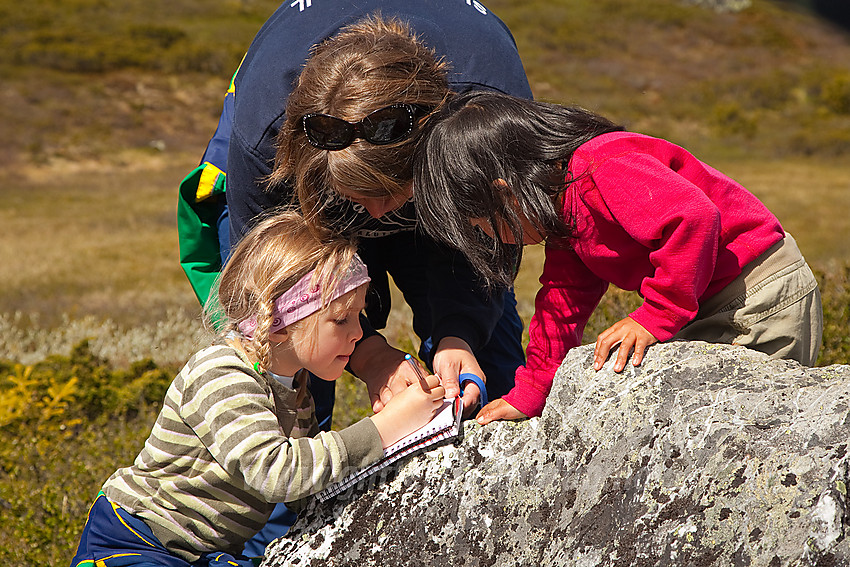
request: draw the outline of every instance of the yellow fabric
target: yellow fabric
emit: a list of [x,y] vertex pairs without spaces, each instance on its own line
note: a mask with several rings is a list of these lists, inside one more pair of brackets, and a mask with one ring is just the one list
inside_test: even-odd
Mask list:
[[208,162],[204,162],[204,166],[199,180],[195,198],[196,202],[200,202],[212,196],[216,183],[220,176],[225,176],[224,172],[214,165]]
[[[97,560],[93,563],[95,567],[108,567],[106,563],[107,560],[118,557],[124,557],[137,556],[141,557],[141,554],[133,553],[128,553],[126,554],[117,554],[101,559]],[[80,562],[77,566],[78,567],[87,563],[85,560],[84,562]]]
[[156,546],[152,543],[147,540],[135,530],[127,524],[124,520],[118,513],[118,511],[121,507],[107,499],[111,505],[116,516],[121,523],[131,532],[144,542],[150,546],[155,548]]

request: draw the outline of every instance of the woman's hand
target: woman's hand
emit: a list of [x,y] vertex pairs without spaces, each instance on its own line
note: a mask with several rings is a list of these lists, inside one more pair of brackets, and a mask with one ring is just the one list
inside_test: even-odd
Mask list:
[[371,418],[380,434],[384,448],[389,446],[428,423],[442,406],[446,392],[437,376],[430,375],[420,380],[418,378],[415,383],[392,396],[380,413],[376,413]]
[[512,420],[523,419],[527,417],[525,414],[518,410],[502,399],[500,398],[487,404],[479,413],[476,418],[477,422],[482,425],[498,420]]
[[[435,374],[439,375],[446,390],[447,397],[457,397],[460,393],[459,376],[463,373],[471,373],[481,377],[486,385],[486,378],[471,349],[466,341],[456,337],[449,336],[442,339],[439,344],[435,354],[433,363]],[[480,398],[480,392],[477,385],[469,382],[462,398],[464,407],[463,414],[468,416],[478,405]]]
[[[419,380],[414,368],[405,360],[405,353],[390,346],[382,336],[375,335],[361,341],[352,355],[350,366],[354,374],[366,384],[373,412],[380,412],[394,395],[402,391]],[[428,373],[422,368],[422,374]]]
[[634,367],[641,364],[647,347],[657,342],[656,338],[640,324],[627,316],[598,335],[594,350],[594,370],[599,371],[607,359],[611,349],[619,343],[619,348],[613,369],[616,373],[623,371],[627,363],[630,351],[635,350],[631,360]]

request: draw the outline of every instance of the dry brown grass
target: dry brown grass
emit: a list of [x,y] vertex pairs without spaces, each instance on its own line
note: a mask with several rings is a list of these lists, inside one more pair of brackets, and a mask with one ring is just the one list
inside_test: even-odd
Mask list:
[[39,313],[44,323],[54,323],[63,314],[112,317],[132,325],[153,321],[171,310],[195,310],[197,305],[177,264],[176,213],[176,186],[185,171],[185,165],[154,156],[136,156],[133,164],[121,167],[109,164],[82,165],[71,162],[36,168],[21,168],[0,178],[5,187],[0,216],[5,235],[0,242],[0,258],[4,267],[0,274],[0,312]]
[[[118,4],[85,0],[31,0],[23,9],[11,0],[0,0],[0,129],[0,356],[32,364],[52,353],[66,354],[82,339],[91,338],[92,352],[119,366],[149,356],[161,364],[180,365],[207,337],[199,330],[198,305],[178,265],[174,211],[178,181],[195,166],[217,122],[223,91],[241,53],[277,1],[124,0]],[[672,0],[483,0],[512,28],[537,98],[578,104],[604,113],[638,131],[669,138],[745,184],[775,212],[823,277],[830,362],[850,362],[850,341],[846,340],[850,284],[850,161],[850,36],[802,12],[787,10],[788,4],[759,0],[744,14],[717,14]],[[132,421],[113,420],[90,435],[56,444],[31,466],[13,457],[0,485],[5,491],[0,511],[13,520],[0,522],[1,556],[8,565],[61,563],[76,545],[83,512],[107,473],[135,455],[152,416]],[[544,254],[540,246],[529,248],[516,285],[520,315],[528,322]],[[611,290],[586,329],[586,341],[635,305],[635,295]],[[336,426],[346,425],[367,411],[362,387],[347,375],[340,381]],[[415,351],[409,312],[396,294],[387,336],[398,347]],[[14,436],[7,445],[28,449]],[[131,64],[121,64],[121,55],[131,55]],[[31,432],[20,439],[45,439]]]
[[[807,16],[757,0],[753,10],[740,14],[716,14],[668,0],[648,0],[640,6],[615,0],[593,2],[493,1],[488,4],[512,27],[536,96],[544,99],[580,103],[627,122],[631,128],[671,138],[744,183],[768,205],[796,237],[813,266],[825,269],[847,260],[850,165],[845,158],[806,154],[819,144],[804,145],[823,132],[826,145],[850,118],[829,111],[812,77],[826,80],[850,68],[849,37]],[[0,94],[0,116],[10,127],[10,136],[0,139],[0,178],[4,198],[0,204],[0,313],[21,313],[48,330],[64,321],[63,317],[112,321],[120,328],[131,329],[175,317],[197,322],[198,306],[178,265],[174,209],[177,183],[195,164],[214,127],[226,78],[196,73],[169,75],[145,69],[111,71],[92,76],[22,67],[15,69]],[[520,312],[526,322],[531,314],[543,250],[531,247],[516,286]],[[409,311],[395,310],[388,335],[393,342],[410,349],[417,343],[408,328]],[[179,18],[189,12],[181,3]]]
[[[784,228],[793,235],[812,268],[841,282],[840,273],[850,260],[850,164],[843,160],[825,160],[794,158],[778,161],[746,160],[715,160],[712,165],[736,179],[762,200],[780,220]],[[523,266],[516,283],[519,313],[527,323],[533,312],[533,297],[540,285],[537,279],[542,269],[544,251],[540,245],[525,248]],[[603,305],[607,312],[595,313],[586,330],[584,340],[589,343],[610,321],[611,317],[624,316],[637,305],[639,298],[633,294],[611,288]],[[825,293],[833,293],[837,290],[827,289]]]
[[790,158],[781,160],[758,160],[719,162],[714,164],[747,187],[762,200],[781,221],[785,229],[792,233],[810,264],[824,268],[836,263],[850,260],[850,162],[844,159],[832,160]]

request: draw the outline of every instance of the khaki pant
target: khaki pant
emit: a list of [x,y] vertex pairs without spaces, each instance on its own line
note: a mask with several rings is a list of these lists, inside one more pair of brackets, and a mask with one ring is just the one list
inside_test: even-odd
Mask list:
[[679,332],[673,339],[700,340],[709,342],[741,345],[769,354],[772,358],[792,359],[808,366],[815,365],[822,340],[823,318],[820,292],[815,278],[791,235],[786,233],[785,237],[744,268],[743,273],[717,294],[702,304],[696,318]]

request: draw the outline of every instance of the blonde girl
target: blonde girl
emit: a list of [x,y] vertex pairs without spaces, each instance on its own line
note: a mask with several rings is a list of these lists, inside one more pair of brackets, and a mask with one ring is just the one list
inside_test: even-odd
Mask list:
[[286,212],[259,223],[239,244],[220,277],[215,315],[224,330],[217,342],[193,355],[169,388],[163,408],[143,449],[132,465],[118,470],[106,481],[90,512],[72,567],[88,565],[111,567],[121,565],[213,566],[253,564],[240,554],[246,541],[264,526],[276,503],[298,501],[343,478],[347,473],[380,459],[384,448],[429,421],[446,393],[435,376],[428,376],[427,387],[415,385],[396,395],[379,413],[338,432],[319,432],[306,380],[308,372],[330,382],[341,375],[362,333],[359,322],[369,278],[352,242],[308,229],[299,215]]

